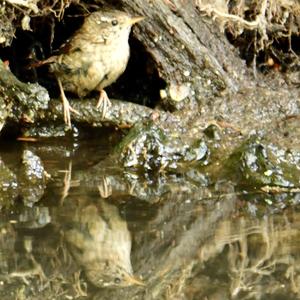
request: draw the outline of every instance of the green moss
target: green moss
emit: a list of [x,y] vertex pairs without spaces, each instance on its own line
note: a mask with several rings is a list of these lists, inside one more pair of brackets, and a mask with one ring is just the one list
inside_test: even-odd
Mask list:
[[299,186],[300,171],[295,164],[293,159],[287,160],[282,155],[284,151],[272,145],[266,144],[260,139],[253,137],[243,143],[229,158],[225,165],[231,176],[231,177],[245,185],[250,186],[261,186],[268,185],[272,186],[289,187]]
[[161,128],[152,122],[145,124],[138,124],[130,130],[128,134],[117,147],[114,153],[125,168],[134,168],[155,171],[178,171],[192,167],[196,167],[200,165],[207,165],[210,151],[204,140],[200,139],[194,139],[190,144],[183,142],[183,141],[180,135],[169,135]]

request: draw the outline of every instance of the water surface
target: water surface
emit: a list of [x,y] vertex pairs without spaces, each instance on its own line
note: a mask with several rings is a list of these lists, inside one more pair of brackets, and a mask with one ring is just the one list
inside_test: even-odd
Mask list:
[[[298,261],[300,246],[300,210],[294,205],[281,207],[268,204],[277,201],[260,193],[247,193],[240,190],[234,183],[225,180],[206,186],[202,180],[192,182],[186,174],[151,176],[121,170],[110,161],[105,162],[120,133],[113,135],[103,134],[86,136],[75,139],[56,139],[27,143],[13,141],[2,146],[0,152],[2,163],[13,172],[17,170],[23,150],[28,149],[41,158],[45,169],[51,177],[46,184],[40,199],[36,202],[24,201],[22,195],[10,200],[14,205],[2,206],[0,222],[0,299],[213,299],[300,299],[300,265]],[[119,274],[119,269],[126,271],[135,282]],[[299,196],[295,194],[290,196],[298,201]]]

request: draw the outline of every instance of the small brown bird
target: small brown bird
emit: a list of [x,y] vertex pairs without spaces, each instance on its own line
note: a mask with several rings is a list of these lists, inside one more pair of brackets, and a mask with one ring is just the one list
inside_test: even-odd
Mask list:
[[82,266],[89,281],[98,287],[124,287],[134,285],[145,285],[142,281],[134,277],[130,258],[132,241],[130,232],[128,230],[126,221],[121,218],[119,214],[118,208],[104,201],[100,201],[98,205],[90,204],[79,209],[73,212],[71,220],[64,218],[64,227],[65,225],[64,235],[70,250],[78,264]]
[[82,26],[71,38],[69,41],[60,48],[60,54],[49,58],[40,64],[50,64],[50,71],[56,75],[60,90],[64,109],[64,119],[66,124],[70,127],[71,123],[70,111],[77,113],[70,105],[64,93],[64,90],[75,93],[80,97],[84,97],[91,91],[96,90],[100,92],[99,100],[97,105],[102,111],[103,118],[111,104],[104,88],[113,83],[124,71],[127,65],[130,51],[128,41],[131,28],[134,23],[141,21],[144,17],[133,17],[124,12],[116,10],[105,10],[95,12],[86,17]]

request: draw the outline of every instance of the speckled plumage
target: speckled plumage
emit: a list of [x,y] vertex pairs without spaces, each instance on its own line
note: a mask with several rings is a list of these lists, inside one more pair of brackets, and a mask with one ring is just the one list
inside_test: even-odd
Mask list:
[[120,217],[118,208],[106,202],[102,199],[97,206],[92,204],[82,207],[76,214],[72,214],[72,219],[68,222],[67,227],[64,231],[64,236],[69,246],[70,250],[78,264],[84,268],[87,277],[91,283],[98,287],[124,287],[132,285],[143,285],[143,283],[134,277],[130,259],[131,245],[131,236],[127,227],[127,223]]
[[[101,90],[115,81],[125,70],[129,57],[129,48],[128,39],[131,27],[130,21],[131,17],[123,11],[99,11],[93,13],[86,18],[81,28],[77,31],[66,45],[62,49],[63,52],[66,48],[66,52],[54,57],[53,63],[51,65],[50,70],[61,80],[64,90],[76,93],[81,97],[83,97],[93,90]],[[115,21],[119,22],[116,26],[111,24]]]
[[130,51],[128,40],[131,28],[133,24],[143,19],[142,17],[132,17],[128,14],[124,12],[116,10],[106,10],[95,12],[86,17],[82,26],[71,38],[66,44],[61,47],[60,55],[52,56],[41,64],[50,63],[50,71],[55,74],[60,88],[64,109],[64,118],[67,125],[71,128],[70,110],[77,113],[77,111],[71,108],[63,91],[67,91],[75,93],[80,97],[84,97],[91,91],[96,90],[100,92],[100,96],[97,106],[101,108],[103,117],[105,116],[108,108],[111,104],[104,90],[103,89],[114,82],[124,71],[127,65]]

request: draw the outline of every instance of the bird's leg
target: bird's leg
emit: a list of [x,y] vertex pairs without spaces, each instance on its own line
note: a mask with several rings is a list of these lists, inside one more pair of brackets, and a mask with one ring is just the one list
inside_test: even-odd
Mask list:
[[66,170],[64,178],[64,183],[62,195],[61,199],[61,203],[63,203],[63,200],[68,196],[71,185],[72,173],[72,161],[69,162],[68,170]]
[[65,95],[62,84],[59,78],[57,78],[57,80],[59,87],[61,95],[62,103],[63,103],[64,119],[65,122],[68,127],[71,128],[71,124],[70,109],[70,105],[68,100]]
[[57,80],[59,87],[61,95],[62,103],[63,103],[64,119],[65,122],[68,127],[71,128],[71,120],[70,111],[74,113],[80,114],[79,113],[79,112],[71,107],[68,100],[65,95],[63,87],[60,79],[58,77]]
[[111,196],[112,194],[112,188],[111,183],[109,177],[104,176],[102,179],[101,183],[98,186],[99,192],[101,197],[103,198],[107,198]]
[[101,90],[100,93],[99,99],[96,106],[98,109],[99,107],[102,112],[102,118],[104,118],[105,117],[109,107],[111,106],[111,102],[108,97],[106,92],[103,90]]

